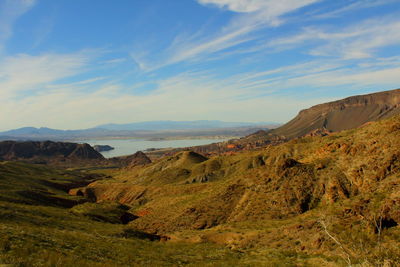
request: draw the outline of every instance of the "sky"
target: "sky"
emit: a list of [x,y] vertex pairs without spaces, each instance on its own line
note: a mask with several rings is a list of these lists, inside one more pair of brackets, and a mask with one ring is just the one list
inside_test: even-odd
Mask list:
[[0,0],[0,131],[28,126],[62,129],[83,129],[106,123],[124,123],[157,120],[211,120],[261,122],[287,122],[301,110],[316,104],[355,95],[400,88],[400,0],[154,0]]

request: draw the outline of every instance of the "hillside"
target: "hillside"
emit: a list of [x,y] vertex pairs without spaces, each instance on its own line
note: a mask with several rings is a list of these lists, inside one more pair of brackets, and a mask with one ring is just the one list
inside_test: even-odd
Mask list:
[[204,266],[226,266],[239,265],[253,260],[229,249],[211,244],[167,244],[159,240],[163,237],[147,234],[133,229],[123,224],[135,218],[129,211],[129,207],[115,203],[88,203],[86,198],[67,195],[68,190],[72,187],[81,186],[98,179],[105,179],[104,175],[68,171],[23,163],[2,161],[0,167],[0,265],[15,266],[80,266],[84,267],[103,266],[181,266],[183,261],[187,266],[196,266],[200,263]]
[[[397,245],[400,240],[400,211],[399,206],[400,164],[398,148],[400,144],[400,115],[392,118],[369,124],[354,130],[343,131],[322,137],[311,136],[293,140],[287,143],[260,150],[207,158],[193,152],[182,152],[149,164],[115,172],[112,179],[107,181],[97,181],[85,187],[70,192],[74,195],[94,196],[97,201],[116,201],[132,206],[133,213],[140,218],[130,222],[130,226],[145,232],[170,236],[171,240],[196,242],[207,241],[246,251],[264,251],[268,249],[282,249],[308,255],[322,254],[326,257],[349,257],[353,263],[367,261],[376,264],[382,264],[384,260],[395,262],[400,261],[400,252]],[[326,232],[340,240],[340,247]]]
[[400,115],[354,129],[323,136],[310,136],[301,138],[276,146],[233,154],[208,157],[187,150],[152,162],[141,153],[125,159],[127,167],[119,169],[90,168],[72,171],[9,161],[0,162],[0,235],[0,262],[24,266],[39,265],[119,266],[123,265],[194,266],[261,266],[342,266],[363,263],[375,266],[399,262],[400,222],[400,156],[398,150],[400,143]]
[[300,111],[298,115],[292,120],[280,127],[271,131],[272,133],[289,139],[306,135],[312,131],[318,129],[325,129],[332,132],[356,128],[368,122],[391,117],[400,114],[400,89],[387,91],[364,95],[354,96],[340,100],[314,106],[308,109]]

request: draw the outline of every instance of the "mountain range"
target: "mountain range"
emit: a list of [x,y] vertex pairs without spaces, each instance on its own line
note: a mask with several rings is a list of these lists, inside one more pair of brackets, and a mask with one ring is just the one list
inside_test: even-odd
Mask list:
[[197,134],[206,135],[230,135],[235,136],[248,133],[257,129],[273,128],[280,124],[274,123],[231,122],[227,122],[214,120],[201,120],[197,121],[154,121],[140,122],[125,124],[106,124],[97,126],[93,128],[77,130],[61,130],[44,127],[39,128],[31,127],[26,127],[0,132],[0,140],[69,140],[108,137],[126,137],[149,138],[160,138],[168,136],[181,135],[185,135],[192,136]]
[[118,131],[150,131],[173,130],[185,130],[208,129],[232,128],[243,127],[253,127],[269,125],[277,125],[277,123],[269,122],[260,122],[256,123],[250,122],[228,122],[216,120],[198,120],[194,121],[151,121],[139,122],[124,124],[106,124],[100,125],[95,128]]

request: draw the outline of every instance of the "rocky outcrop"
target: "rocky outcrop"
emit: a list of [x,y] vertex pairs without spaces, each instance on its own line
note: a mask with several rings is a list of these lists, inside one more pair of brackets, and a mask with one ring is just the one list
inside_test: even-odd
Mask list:
[[312,131],[305,135],[306,136],[310,136],[312,137],[319,136],[321,137],[331,135],[329,134],[333,133],[325,128],[319,128],[317,129],[316,129]]
[[151,161],[147,156],[146,154],[141,151],[139,151],[134,154],[128,157],[127,156],[128,167],[133,167],[137,166],[144,165],[151,163]]
[[93,148],[98,152],[102,152],[114,150],[114,147],[107,145],[94,145]]
[[23,142],[9,141],[0,142],[0,159],[5,160],[13,160],[36,159],[46,159],[51,158],[52,160],[57,159],[69,159],[92,160],[100,160],[105,158],[100,153],[96,151],[88,144],[82,144],[62,142],[57,142],[47,141],[41,142],[29,141]]
[[112,165],[118,166],[122,168],[132,168],[136,166],[139,166],[146,165],[152,162],[150,158],[144,153],[142,151],[138,151],[135,153],[130,155],[117,157],[110,158],[109,157],[108,162],[114,164]]

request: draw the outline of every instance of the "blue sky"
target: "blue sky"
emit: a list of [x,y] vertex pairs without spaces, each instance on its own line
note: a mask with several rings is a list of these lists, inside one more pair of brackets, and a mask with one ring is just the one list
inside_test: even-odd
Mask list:
[[29,126],[69,129],[86,128],[109,122],[120,123],[153,120],[184,120],[215,119],[229,121],[263,121],[284,122],[296,115],[299,110],[312,105],[353,95],[400,88],[400,0],[394,0],[137,0],[0,0],[0,130]]

